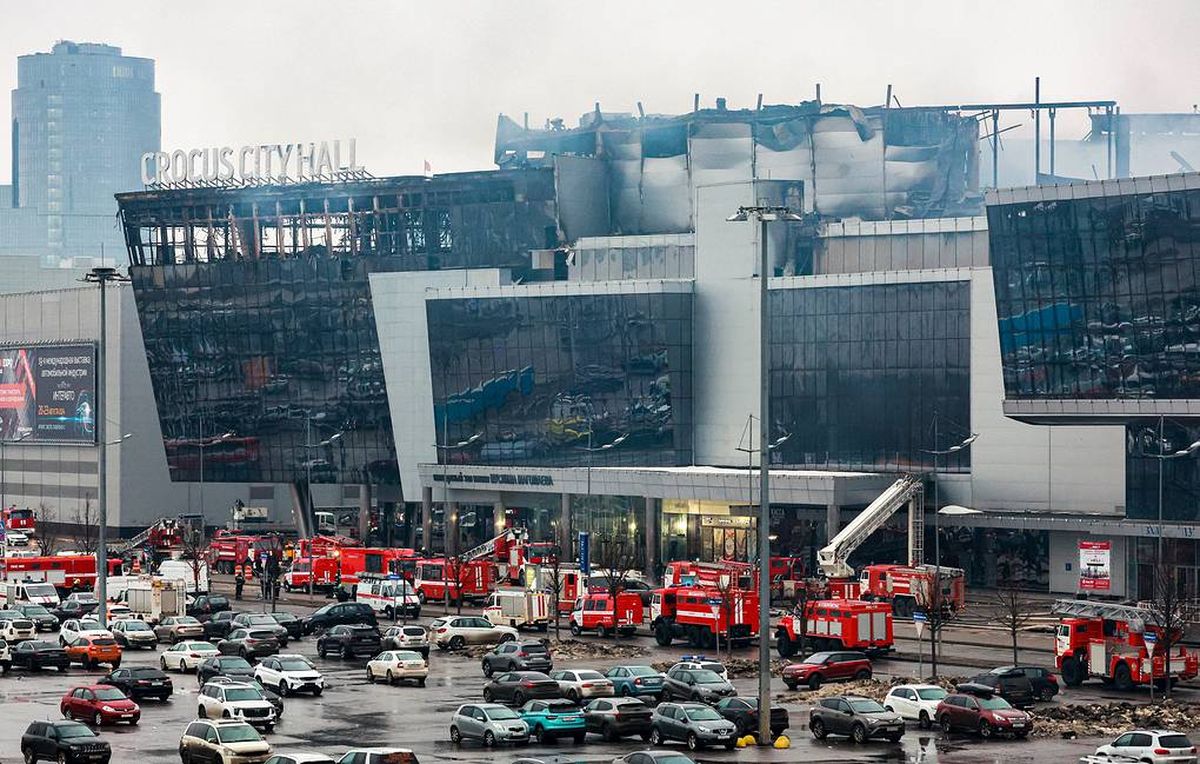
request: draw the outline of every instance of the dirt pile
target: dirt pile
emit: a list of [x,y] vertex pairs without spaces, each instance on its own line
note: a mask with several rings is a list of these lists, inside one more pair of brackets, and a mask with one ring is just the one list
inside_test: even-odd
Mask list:
[[[635,644],[607,641],[586,641],[567,637],[557,642],[552,639],[540,640],[547,644],[554,660],[582,660],[602,658],[625,659],[641,657],[648,653],[647,649]],[[454,654],[471,659],[481,659],[493,650],[494,646],[484,645],[470,645]]]
[[[735,658],[731,659],[713,659],[724,665],[730,679],[756,677],[758,673],[758,664],[757,660]],[[661,661],[651,664],[653,668],[664,673],[675,665],[677,661]],[[776,675],[784,664],[778,663],[771,668]]]
[[800,689],[776,694],[775,699],[785,703],[808,704],[824,698],[845,695],[853,695],[871,698],[881,702],[893,686],[904,684],[937,684],[952,692],[956,683],[964,680],[960,678],[942,678],[935,682],[924,681],[913,678],[902,678],[880,679],[871,679],[846,682],[828,683],[815,690]]
[[1167,729],[1187,732],[1200,729],[1200,704],[1167,701],[1156,705],[1126,703],[1058,705],[1035,709],[1032,713],[1035,719],[1033,736],[1038,737],[1056,737],[1071,739],[1079,737],[1112,736],[1131,729]]

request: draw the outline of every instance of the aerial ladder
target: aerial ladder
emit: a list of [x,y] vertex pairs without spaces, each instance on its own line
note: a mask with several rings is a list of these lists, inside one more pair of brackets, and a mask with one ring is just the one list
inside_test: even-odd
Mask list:
[[906,504],[910,504],[909,556],[911,565],[920,565],[923,559],[923,483],[919,477],[909,474],[898,479],[838,533],[817,554],[818,565],[824,575],[832,579],[846,579],[855,577],[855,569],[848,564],[849,555]]

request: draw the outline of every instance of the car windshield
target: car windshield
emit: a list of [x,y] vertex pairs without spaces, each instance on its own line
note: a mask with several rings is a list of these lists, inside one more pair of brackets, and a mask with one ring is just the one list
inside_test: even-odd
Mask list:
[[704,707],[705,708],[688,709],[686,713],[689,720],[698,722],[705,721],[711,721],[718,720],[722,718],[717,712],[710,708]]
[[1159,737],[1159,746],[1170,749],[1189,748],[1193,745],[1186,735],[1178,734],[1167,734]]
[[286,623],[296,621],[297,617],[293,613],[280,612],[274,614],[272,616],[277,623]]
[[52,584],[42,583],[40,584],[26,584],[25,587],[29,596],[53,596],[57,598],[57,591]]
[[36,641],[31,643],[32,649],[42,651],[59,649],[59,645],[55,643],[47,641]]
[[274,632],[263,630],[254,630],[247,633],[250,639],[262,640],[274,639]]
[[217,648],[209,642],[189,642],[187,643],[181,643],[181,649],[184,649],[195,652],[200,652],[204,651],[211,652],[216,652]]
[[262,696],[257,689],[248,688],[230,688],[226,690],[226,701],[249,701],[262,700]]
[[448,620],[443,618],[434,620],[431,624],[431,629],[435,630],[439,628],[444,627],[448,624]]
[[853,710],[858,713],[880,713],[885,711],[884,707],[876,701],[869,699],[854,699],[848,701]]
[[247,724],[238,724],[240,725],[217,726],[218,739],[222,743],[247,742],[259,741],[263,739],[254,728]]
[[709,662],[705,663],[701,663],[699,668],[719,673],[720,673],[724,670],[724,666],[720,663]]
[[396,659],[401,661],[424,660],[420,654],[412,651],[400,651],[395,653]]
[[97,646],[111,646],[116,645],[115,639],[105,638],[98,638],[91,640],[91,644]]
[[79,723],[74,723],[60,722],[54,726],[61,739],[65,739],[86,738],[95,737],[94,733],[86,726]]
[[626,668],[630,675],[635,677],[656,675],[658,672],[650,666],[631,666]]
[[933,687],[917,690],[918,697],[922,700],[941,700],[948,696],[947,690],[940,688],[931,688]]
[[35,605],[27,605],[22,608],[22,610],[26,616],[41,616],[50,615],[49,611],[41,605],[33,604]]
[[153,668],[135,668],[131,670],[131,676],[147,678],[160,678],[164,676],[160,670]]
[[77,593],[72,595],[67,600],[72,601],[82,604],[98,604],[98,600],[94,594],[88,593]]
[[693,760],[681,754],[669,754],[665,756],[660,756],[653,759],[654,764],[694,764]]
[[582,680],[597,680],[604,679],[603,675],[598,672],[589,670],[582,670],[576,672],[579,679]]
[[544,653],[548,650],[545,645],[539,642],[532,642],[530,643],[524,643],[521,645],[521,649],[529,653]]
[[239,657],[226,657],[218,664],[222,670],[242,670],[249,671],[253,668],[246,659]]
[[981,708],[988,710],[1001,710],[1011,708],[1011,705],[1004,699],[996,697],[989,698],[981,698],[977,699]]
[[174,620],[174,625],[198,625],[200,622],[196,618],[189,616],[182,616],[184,617],[179,617]]
[[275,625],[278,623],[274,618],[267,614],[263,614],[261,615],[252,615],[245,618],[244,621],[250,625]]
[[513,710],[506,708],[490,708],[485,710],[485,712],[489,719],[496,721],[511,720],[519,718],[518,714]]
[[116,688],[99,688],[94,691],[98,700],[123,700],[127,698],[121,691]]
[[691,673],[696,682],[701,684],[722,683],[724,680],[717,674],[710,670],[693,670]]
[[147,631],[151,629],[146,623],[138,621],[127,621],[123,627],[123,630],[127,632],[132,631]]
[[312,669],[312,666],[306,660],[300,659],[288,659],[280,661],[281,669],[287,671],[307,671]]

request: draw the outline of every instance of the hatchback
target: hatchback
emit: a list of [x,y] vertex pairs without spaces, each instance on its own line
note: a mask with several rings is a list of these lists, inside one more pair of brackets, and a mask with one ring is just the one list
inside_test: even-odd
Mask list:
[[500,704],[484,703],[480,704],[467,704],[459,707],[452,716],[450,728],[451,742],[458,743],[466,739],[480,740],[487,748],[503,742],[523,744],[529,741],[529,727],[514,710]]
[[1186,734],[1165,730],[1135,730],[1120,735],[1112,742],[1096,748],[1095,755],[1110,758],[1121,756],[1152,764],[1197,764],[1197,750]]

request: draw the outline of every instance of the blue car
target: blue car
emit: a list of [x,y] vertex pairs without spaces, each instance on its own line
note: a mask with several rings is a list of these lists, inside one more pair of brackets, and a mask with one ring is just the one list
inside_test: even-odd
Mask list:
[[646,665],[628,665],[612,667],[604,676],[613,682],[615,695],[630,697],[650,696],[662,701],[665,697],[665,687],[662,673]]
[[575,743],[582,743],[586,735],[586,721],[582,711],[576,704],[564,699],[547,699],[545,700],[530,700],[518,710],[521,719],[528,725],[531,735],[540,743],[550,743],[561,737],[571,736]]

